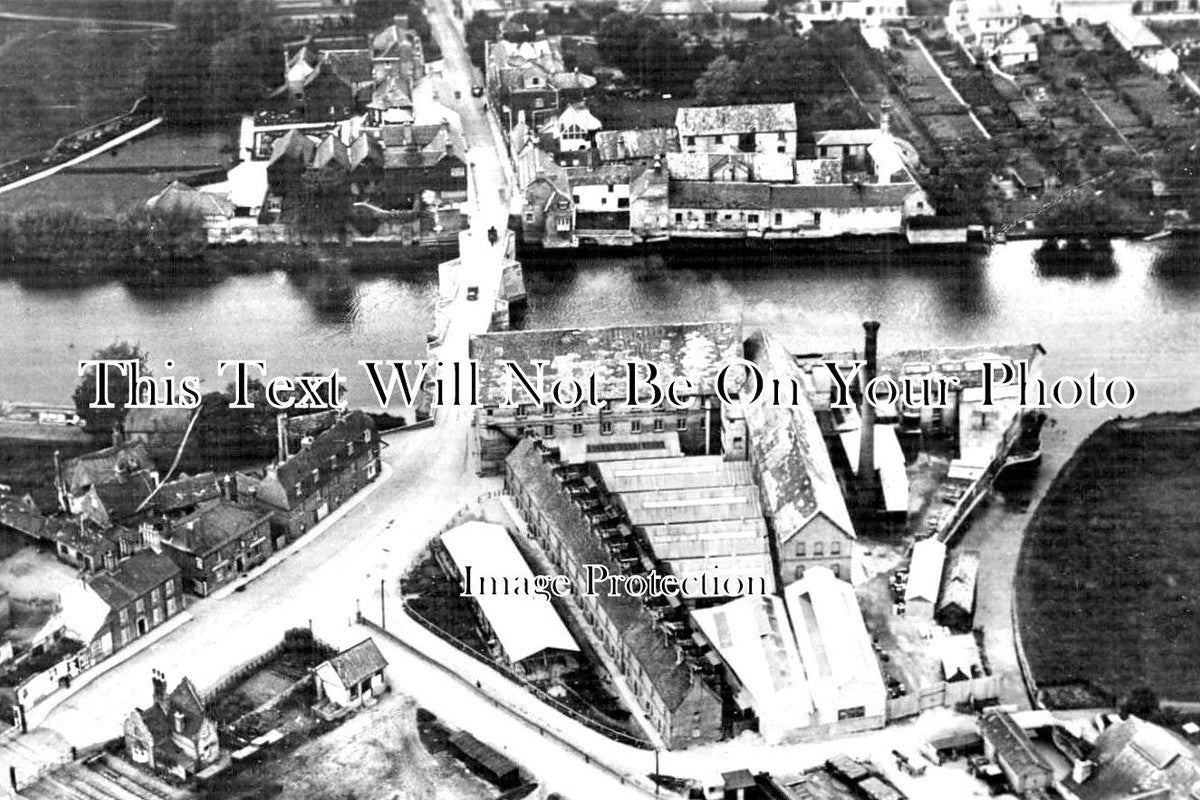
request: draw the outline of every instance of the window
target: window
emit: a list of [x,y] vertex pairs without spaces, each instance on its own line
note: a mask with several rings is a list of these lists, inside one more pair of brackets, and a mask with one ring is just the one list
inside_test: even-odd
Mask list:
[[558,232],[569,231],[571,227],[571,221],[569,216],[558,216],[557,221],[556,228]]
[[554,425],[544,425],[542,431],[544,437],[548,438],[552,438],[554,435]]
[[716,212],[710,211],[704,212],[704,220],[706,224],[715,224],[717,221],[717,216]]
[[125,626],[128,622],[128,609],[121,609],[118,614],[118,620],[120,625]]
[[169,598],[173,596],[175,592],[175,584],[174,580],[169,580],[164,586],[165,595]]
[[515,416],[519,418],[525,417],[527,413],[526,406],[522,405],[518,405],[516,409]]
[[154,588],[151,592],[150,598],[152,604],[157,605],[160,599],[160,593],[158,588]]
[[696,142],[695,136],[686,136],[686,144],[690,146],[695,146]]
[[465,168],[461,167],[452,167],[450,173],[452,177],[456,178],[460,178],[465,177]]
[[841,542],[836,540],[830,543],[830,555],[841,555]]
[[584,427],[582,423],[573,423],[572,426],[572,435],[577,436],[582,436],[584,433]]
[[823,542],[815,542],[813,548],[813,556],[824,556],[824,546]]
[[550,416],[554,415],[555,407],[554,403],[547,402],[543,404],[542,408],[542,412],[544,416]]
[[780,212],[776,212],[774,215],[774,226],[783,226],[783,214]]
[[197,570],[202,570],[204,567],[203,559],[200,557],[195,558],[195,566]]
[[662,432],[664,429],[664,422],[662,418],[655,418],[653,421],[653,428],[654,432]]
[[574,194],[573,196],[572,194],[572,199],[575,204],[579,204],[580,202],[580,195],[576,194]]
[[139,598],[135,603],[135,612],[139,614],[144,613],[144,600]]
[[805,542],[801,541],[796,544],[795,551],[797,557],[806,557],[806,546]]
[[633,420],[630,424],[631,433],[636,434],[640,434],[642,431],[642,424],[641,420]]
[[629,208],[630,203],[629,198],[622,197],[617,199],[617,207],[620,209],[625,209]]
[[680,417],[676,419],[676,429],[679,431],[686,431],[688,427],[687,417]]
[[759,222],[759,214],[748,214],[747,219],[749,224],[757,226]]
[[683,221],[683,214],[678,212],[674,214],[675,218],[675,223],[680,225]]
[[534,214],[531,212],[525,212],[525,221],[528,223],[534,223]]
[[602,421],[600,424],[600,431],[602,435],[611,435],[613,429],[611,421]]
[[777,139],[782,142],[786,142],[786,132],[780,131],[777,135]]
[[717,144],[723,144],[723,136],[721,135],[716,135],[714,138],[714,143]]
[[782,154],[786,153],[786,147],[782,145],[780,145],[777,149],[778,153]]

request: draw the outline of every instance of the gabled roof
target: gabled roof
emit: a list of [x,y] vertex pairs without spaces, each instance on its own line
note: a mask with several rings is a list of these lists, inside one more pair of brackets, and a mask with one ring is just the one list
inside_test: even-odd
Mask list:
[[384,110],[395,108],[411,108],[413,104],[411,96],[411,82],[401,75],[390,74],[382,80],[376,83],[373,92],[372,98],[367,108]]
[[354,169],[368,161],[373,161],[381,166],[384,161],[383,148],[378,139],[365,133],[361,133],[352,143],[348,151],[350,168]]
[[[515,663],[550,650],[579,652],[578,646],[549,600],[530,593],[517,591],[502,595],[484,591],[474,597],[508,658]],[[471,568],[472,579],[486,580],[490,578],[509,580],[516,586],[532,586],[534,577],[524,558],[503,526],[479,521],[469,521],[442,534],[440,541],[465,580],[467,566]]]
[[316,149],[316,145],[311,138],[300,130],[293,128],[282,136],[274,140],[271,145],[271,154],[268,164],[273,164],[282,159],[293,160],[305,164],[309,164]]
[[713,7],[708,0],[646,0],[637,12],[642,15],[655,16],[682,16],[705,15],[713,13]]
[[165,709],[156,703],[146,709],[138,711],[143,721],[153,734],[156,748],[169,742],[175,733],[174,721],[176,713],[182,716],[182,734],[190,739],[195,739],[206,718],[204,705],[197,690],[189,678],[185,677],[167,697],[165,703]]
[[311,164],[312,168],[319,169],[332,165],[340,166],[345,169],[349,169],[350,163],[348,152],[346,146],[336,134],[329,134],[321,142],[315,150]]
[[939,612],[951,607],[956,607],[968,613],[973,611],[979,560],[979,554],[974,552],[956,551],[951,557],[947,566],[939,600],[937,606]]
[[1142,21],[1131,16],[1121,16],[1108,20],[1107,25],[1114,37],[1124,50],[1141,49],[1160,49],[1164,47],[1162,40],[1147,27]]
[[232,217],[234,212],[233,205],[226,199],[217,195],[190,187],[178,181],[174,181],[145,203],[148,209],[168,213],[193,213],[203,217]]
[[94,574],[87,583],[111,609],[118,610],[126,607],[155,588],[159,587],[179,574],[181,570],[169,556],[144,549],[119,564],[115,570]]
[[558,121],[560,128],[577,128],[589,132],[599,131],[603,126],[602,122],[590,111],[584,103],[576,103],[567,106],[558,116]]
[[323,50],[322,55],[323,59],[333,68],[338,75],[350,82],[356,84],[372,80],[372,54],[370,50],[365,48],[338,50]]
[[996,749],[998,759],[1002,757],[1011,770],[1022,772],[1031,768],[1053,774],[1053,769],[1038,751],[1026,733],[1012,718],[1008,713],[989,710],[982,717],[979,723],[980,734]]
[[771,206],[772,187],[764,183],[692,181],[681,181],[671,180],[669,187],[669,205],[672,209],[755,210],[768,210]]
[[936,539],[930,538],[919,541],[914,545],[905,596],[906,602],[922,600],[932,604],[937,602],[941,584],[946,552],[946,546]]
[[206,472],[194,476],[180,478],[163,484],[154,496],[153,505],[158,511],[171,511],[196,505],[219,497],[221,492],[215,473]]
[[1193,800],[1200,795],[1200,769],[1194,751],[1166,729],[1132,716],[1106,729],[1099,735],[1091,759],[1098,765],[1093,775],[1081,785],[1067,780],[1067,785],[1073,794],[1083,800],[1105,800],[1129,797],[1160,797],[1164,800]]
[[146,445],[140,442],[128,442],[78,456],[63,462],[63,476],[68,491],[76,492],[92,485],[121,481],[125,476],[141,471],[152,471],[156,468]]
[[213,552],[227,543],[250,532],[270,518],[270,514],[235,505],[222,499],[216,499],[204,503],[193,513],[171,525],[168,539],[172,547],[200,556]]
[[334,82],[342,84],[348,89],[353,90],[354,86],[354,82],[350,79],[340,74],[332,64],[326,61],[321,61],[311,73],[306,76],[303,82],[303,87],[307,89],[315,84],[319,82]]
[[650,158],[679,151],[679,142],[678,133],[675,128],[649,128],[629,130],[600,131],[595,134],[595,145],[601,161],[615,161],[640,158]]
[[797,131],[796,106],[792,103],[761,104],[679,108],[676,115],[676,126],[681,136],[731,134],[756,132]]
[[[576,563],[603,565],[614,575],[621,573],[621,568],[594,532],[579,506],[564,491],[553,471],[556,466],[535,440],[527,438],[522,440],[508,457],[506,463],[517,482]],[[669,710],[673,710],[681,704],[692,687],[693,677],[689,666],[666,641],[646,606],[640,599],[623,593],[600,592],[597,598],[608,619]]]
[[[795,404],[775,405],[763,402],[745,404],[745,412],[749,441],[768,516],[781,542],[786,542],[819,515],[823,515],[849,538],[855,538],[855,532],[814,411],[806,392],[801,390]],[[800,371],[791,356],[778,341],[759,331],[747,341],[747,357],[759,367],[765,379],[802,380]]]
[[387,667],[388,663],[371,637],[367,638],[325,662],[333,669],[344,686],[350,687],[360,683]]

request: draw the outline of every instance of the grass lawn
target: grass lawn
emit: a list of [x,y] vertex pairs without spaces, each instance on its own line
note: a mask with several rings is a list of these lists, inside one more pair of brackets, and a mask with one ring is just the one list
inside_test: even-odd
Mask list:
[[1031,522],[1023,544],[1017,580],[1017,598],[1023,642],[1032,671],[1040,684],[1087,681],[1118,697],[1139,685],[1148,685],[1163,698],[1200,701],[1200,672],[1196,668],[1200,640],[1195,636],[1200,601],[1200,414],[1108,422],[1090,436],[1056,479]]
[[4,20],[4,39],[0,47],[0,71],[5,77],[0,90],[0,162],[46,149],[65,133],[126,111],[141,94],[143,75],[156,42],[163,34],[153,32],[119,33],[90,30],[84,26],[65,23],[33,23]]

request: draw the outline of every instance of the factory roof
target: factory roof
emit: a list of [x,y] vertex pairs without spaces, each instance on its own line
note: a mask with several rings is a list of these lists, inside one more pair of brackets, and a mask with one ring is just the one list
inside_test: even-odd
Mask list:
[[932,604],[936,603],[940,589],[946,551],[946,546],[940,541],[931,538],[917,542],[913,549],[905,597],[906,601],[923,600]]
[[[906,513],[908,509],[910,488],[905,457],[896,433],[895,426],[887,424],[875,424],[874,457],[884,501],[885,510],[891,513]],[[861,427],[839,433],[847,459],[854,474],[858,475],[858,461],[860,454]]]
[[[578,646],[549,600],[532,594],[517,592],[503,594],[483,592],[473,596],[509,659],[515,663],[548,650],[579,652]],[[441,542],[463,577],[470,566],[472,578],[507,580],[515,586],[532,586],[533,573],[503,526],[479,521],[469,521],[441,535]]]
[[766,521],[759,517],[684,523],[666,523],[640,526],[643,534],[657,557],[662,559],[685,558],[699,558],[716,555],[749,555],[768,551]]
[[618,495],[618,501],[634,525],[646,525],[754,518],[762,517],[762,509],[757,488],[748,484],[718,488],[708,487],[642,492],[622,493]]
[[607,462],[597,466],[606,488],[611,492],[618,493],[671,490],[707,487],[716,488],[754,485],[752,473],[747,462],[728,462],[720,455],[707,456],[683,456],[666,459],[633,459]]
[[[595,372],[605,398],[624,397],[626,389],[625,361],[648,361],[657,365],[663,378],[688,376],[702,388],[710,386],[724,365],[742,354],[740,325],[736,322],[708,322],[692,324],[640,325],[499,332],[474,335],[470,339],[469,356],[479,363],[481,399],[484,405],[505,400],[510,379],[510,370],[501,362],[511,360],[534,382],[537,374],[533,360],[547,361],[545,391],[558,377],[574,377],[582,381]],[[514,400],[531,402],[517,384]]]
[[998,759],[1002,759],[1015,771],[1022,771],[1030,767],[1049,772],[1053,770],[1036,749],[1026,733],[1015,722],[1009,714],[999,711],[989,711],[984,714],[979,723],[981,735],[996,749]]
[[954,605],[968,613],[973,612],[979,559],[979,553],[959,551],[952,554],[946,567],[940,598],[937,605],[939,612]]

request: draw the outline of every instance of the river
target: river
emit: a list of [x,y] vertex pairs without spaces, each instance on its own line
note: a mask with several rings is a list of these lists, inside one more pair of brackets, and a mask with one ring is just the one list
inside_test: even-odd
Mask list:
[[[650,257],[566,257],[526,263],[530,327],[597,326],[621,322],[692,321],[741,315],[746,331],[765,325],[799,352],[860,347],[862,319],[881,320],[881,349],[1038,341],[1048,350],[1047,374],[1126,376],[1141,389],[1135,412],[1200,407],[1200,263],[1189,242],[1115,242],[1116,269],[1107,275],[1045,276],[1033,261],[1035,242],[1014,242],[974,256],[904,254],[830,257],[803,255],[741,261]],[[351,400],[368,403],[358,359],[420,357],[424,352],[425,334],[431,327],[436,275],[432,269],[409,275],[361,279],[349,307],[334,313],[316,310],[302,289],[281,273],[232,276],[218,285],[160,293],[135,292],[118,283],[80,289],[50,290],[0,281],[0,307],[8,324],[0,326],[0,398],[65,403],[75,382],[77,359],[118,338],[138,342],[151,354],[154,370],[163,375],[162,359],[175,360],[174,374],[201,375],[207,390],[226,385],[214,370],[219,358],[262,358],[275,375],[337,367],[350,376]]]

